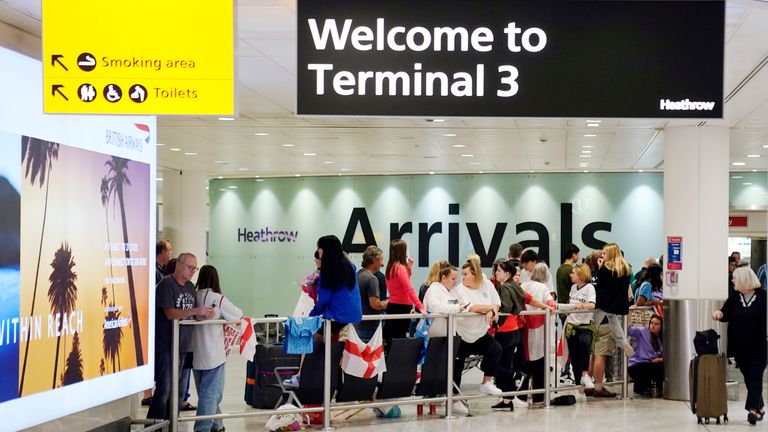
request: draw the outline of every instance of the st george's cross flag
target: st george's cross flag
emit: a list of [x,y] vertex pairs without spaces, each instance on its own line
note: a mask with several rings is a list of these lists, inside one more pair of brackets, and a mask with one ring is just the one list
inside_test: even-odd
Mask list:
[[379,326],[368,344],[363,343],[359,337],[353,325],[349,324],[347,338],[342,356],[341,367],[343,371],[350,375],[361,378],[370,378],[386,371],[382,333],[382,325]]

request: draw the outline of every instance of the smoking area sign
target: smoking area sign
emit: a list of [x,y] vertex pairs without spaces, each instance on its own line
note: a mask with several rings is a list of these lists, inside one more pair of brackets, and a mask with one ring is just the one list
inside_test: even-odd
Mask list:
[[234,1],[174,0],[143,0],[121,1],[87,0],[42,0],[44,112],[49,113],[88,114],[142,114],[233,115],[235,110],[234,23]]

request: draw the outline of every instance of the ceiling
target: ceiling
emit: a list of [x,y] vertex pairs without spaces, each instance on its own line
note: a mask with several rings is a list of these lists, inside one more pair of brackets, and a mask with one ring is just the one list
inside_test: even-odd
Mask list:
[[[664,128],[669,125],[695,125],[704,123],[691,121],[592,119],[601,120],[596,127],[588,127],[585,119],[349,118],[297,118],[293,112],[296,93],[296,0],[237,0],[237,63],[239,114],[236,119],[162,116],[158,118],[158,164],[163,169],[203,171],[209,177],[231,177],[415,173],[500,172],[626,171],[659,169],[663,166]],[[709,125],[728,125],[731,129],[731,163],[744,162],[745,166],[731,166],[734,171],[768,170],[768,67],[768,4],[758,0],[736,0],[728,2],[726,20],[725,119],[705,122]],[[0,0],[0,21],[38,37],[41,33],[39,0]]]

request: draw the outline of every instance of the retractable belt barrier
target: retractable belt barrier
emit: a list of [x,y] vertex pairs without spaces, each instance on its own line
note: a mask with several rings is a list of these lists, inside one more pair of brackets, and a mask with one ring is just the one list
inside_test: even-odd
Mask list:
[[[177,432],[179,422],[192,422],[197,420],[226,419],[291,414],[323,413],[323,430],[330,430],[330,411],[363,408],[373,408],[393,405],[393,400],[402,405],[445,402],[445,419],[453,419],[452,406],[453,401],[523,395],[544,394],[545,407],[550,407],[550,395],[552,391],[566,391],[583,387],[576,385],[564,387],[557,387],[558,380],[556,375],[553,383],[553,373],[547,372],[553,369],[554,375],[558,374],[557,368],[552,368],[550,363],[552,340],[552,313],[545,310],[524,311],[518,315],[545,315],[545,335],[544,358],[545,381],[543,389],[504,392],[500,395],[477,394],[473,395],[453,395],[453,379],[454,359],[452,355],[447,355],[446,386],[446,396],[426,398],[421,397],[402,399],[389,399],[379,402],[331,404],[331,343],[324,343],[324,376],[323,405],[319,407],[282,410],[263,410],[254,412],[228,413],[200,416],[187,416],[180,418],[178,414],[178,391],[179,355],[172,356],[170,432]],[[420,314],[363,315],[362,321],[379,321],[425,317],[430,318],[447,319],[447,335],[454,335],[455,318],[468,317],[477,317],[477,313],[462,313],[458,314],[429,314],[425,316]],[[179,325],[219,325],[240,323],[223,320],[185,321],[173,320],[172,352],[179,352]],[[624,355],[622,370],[623,379],[610,384],[622,384],[622,398],[627,398],[628,391],[627,378],[627,359]],[[278,323],[286,321],[287,317],[251,319],[252,324],[265,323]],[[331,320],[325,319],[323,334],[326,341],[331,341]],[[447,353],[453,353],[454,337],[447,337]],[[164,428],[165,423],[156,423],[146,430],[147,432]],[[563,315],[595,312],[591,311],[556,311]],[[624,315],[624,330],[626,338],[628,319]],[[631,310],[649,309],[652,307],[632,307]],[[502,312],[501,316],[509,315]]]

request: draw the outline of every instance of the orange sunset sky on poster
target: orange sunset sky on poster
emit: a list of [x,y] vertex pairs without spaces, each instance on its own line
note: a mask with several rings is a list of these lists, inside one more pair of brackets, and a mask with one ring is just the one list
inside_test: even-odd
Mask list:
[[[147,329],[149,276],[154,260],[149,243],[149,165],[129,160],[125,171],[130,183],[123,186],[124,207],[128,243],[135,246],[130,258],[143,260],[143,264],[132,266],[138,316],[132,316],[127,269],[126,265],[107,265],[111,254],[112,259],[125,258],[125,252],[117,247],[125,242],[123,232],[121,206],[116,194],[112,195],[106,206],[102,204],[101,182],[110,172],[105,163],[112,158],[108,155],[60,145],[57,159],[53,160],[46,178],[49,187],[46,212],[46,184],[32,183],[26,173],[26,166],[22,164],[21,251],[21,318],[30,317],[44,216],[45,222],[33,317],[41,317],[40,339],[33,337],[29,347],[22,395],[36,393],[60,386],[66,359],[72,348],[72,334],[65,332],[61,337],[58,359],[56,363],[57,339],[55,322],[51,321],[54,335],[49,338],[49,322],[51,310],[48,294],[55,252],[65,243],[71,248],[77,298],[74,308],[73,326],[78,328],[78,319],[82,317],[82,331],[79,335],[83,364],[83,378],[87,380],[112,373],[113,367],[119,371],[137,367],[133,325],[139,324],[144,365],[148,362]],[[107,355],[103,346],[105,306],[113,302],[120,311],[120,318],[130,318],[130,324],[122,328],[122,337],[116,357]],[[26,348],[26,338],[20,343],[19,374],[21,380]],[[120,281],[112,285],[108,279],[112,277]],[[58,365],[54,379],[54,362]],[[108,288],[103,298],[103,287]],[[115,248],[106,247],[111,243]]]

